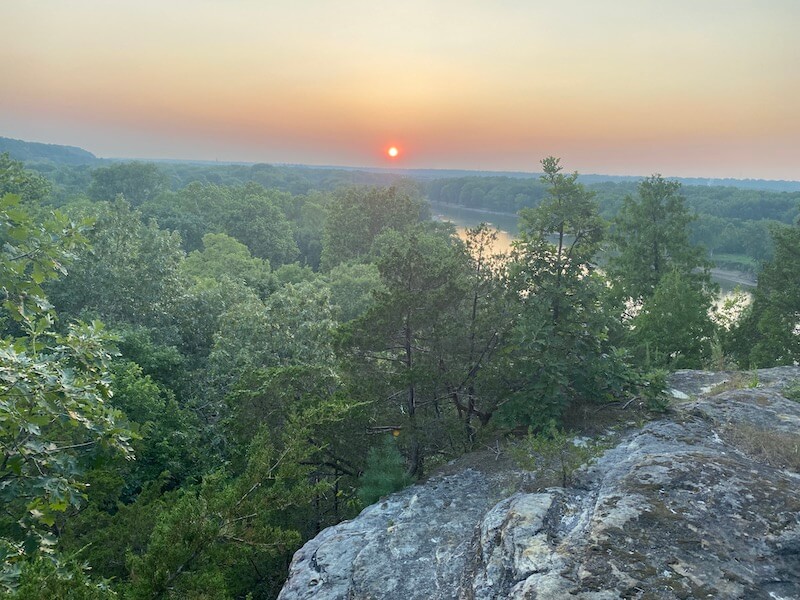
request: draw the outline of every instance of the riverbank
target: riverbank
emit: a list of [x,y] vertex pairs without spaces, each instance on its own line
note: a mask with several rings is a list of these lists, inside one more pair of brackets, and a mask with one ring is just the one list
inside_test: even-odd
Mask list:
[[[460,228],[474,227],[484,220],[499,230],[498,238],[493,249],[496,253],[508,251],[517,234],[517,215],[486,210],[465,207],[453,204],[430,202],[431,209],[435,219],[451,222]],[[756,276],[748,272],[728,268],[716,267],[711,270],[712,279],[719,284],[724,292],[729,292],[738,286],[747,289],[755,288],[757,281]]]
[[747,272],[718,268],[711,268],[712,279],[725,281],[737,285],[749,288],[754,288],[757,284],[757,278],[752,274]]
[[462,210],[486,215],[503,217],[518,218],[518,214],[505,212],[492,211],[490,210],[468,207],[456,204],[441,202],[435,202],[428,200],[428,202],[432,208],[441,207],[451,209]]

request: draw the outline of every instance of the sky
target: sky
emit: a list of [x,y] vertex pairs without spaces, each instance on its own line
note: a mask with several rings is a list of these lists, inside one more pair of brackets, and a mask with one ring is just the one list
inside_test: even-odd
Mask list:
[[[543,156],[558,155],[567,169],[583,173],[784,179],[800,179],[800,0],[405,0],[393,2],[361,0],[3,0],[0,4],[0,136],[83,147],[101,157],[168,158],[351,166],[536,171]],[[395,160],[385,154],[393,144],[401,151]]]

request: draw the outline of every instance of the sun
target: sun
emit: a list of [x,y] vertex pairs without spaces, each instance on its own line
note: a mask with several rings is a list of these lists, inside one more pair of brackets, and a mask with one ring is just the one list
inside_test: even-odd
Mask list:
[[388,157],[395,158],[399,155],[399,151],[397,147],[393,146],[387,150]]

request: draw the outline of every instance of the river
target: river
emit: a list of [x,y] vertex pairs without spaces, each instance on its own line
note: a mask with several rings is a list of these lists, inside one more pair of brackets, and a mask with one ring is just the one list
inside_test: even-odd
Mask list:
[[[484,221],[497,229],[497,239],[494,249],[497,252],[507,251],[518,235],[518,216],[505,213],[499,213],[461,207],[455,205],[431,202],[431,213],[434,219],[453,223],[461,236],[466,228],[475,227]],[[756,282],[751,275],[743,272],[726,270],[714,268],[712,272],[712,280],[720,286],[721,297],[727,296],[738,288],[747,291],[755,286]]]

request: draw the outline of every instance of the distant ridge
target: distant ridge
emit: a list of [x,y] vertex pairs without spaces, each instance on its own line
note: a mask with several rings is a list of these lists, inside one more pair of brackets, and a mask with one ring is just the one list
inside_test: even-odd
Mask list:
[[[310,168],[349,170],[394,174],[416,179],[430,180],[469,177],[503,177],[520,179],[531,178],[537,178],[543,173],[537,172],[503,171],[465,170],[455,169],[403,169],[355,167],[314,166]],[[680,177],[664,175],[665,179],[678,181],[685,186],[715,186],[757,190],[791,192],[800,191],[800,181],[784,180],[718,178]],[[635,183],[644,179],[645,175],[615,175],[593,174],[579,174],[579,181],[587,185],[601,183]]]
[[31,142],[8,138],[0,137],[0,154],[7,152],[13,158],[28,163],[48,162],[73,165],[92,164],[100,161],[95,155],[79,147]]
[[[13,158],[28,163],[48,163],[78,165],[139,161],[161,164],[175,164],[209,166],[251,166],[265,164],[257,161],[224,161],[181,159],[135,158],[99,158],[87,150],[74,146],[40,143],[0,137],[0,153],[8,152]],[[424,181],[468,177],[538,178],[541,174],[536,172],[453,169],[428,169],[420,168],[410,169],[281,163],[269,163],[274,167],[357,172],[398,176]],[[786,192],[800,192],[800,181],[783,180],[682,177],[665,175],[665,179],[676,180],[686,186],[721,186],[743,189]],[[578,180],[585,184],[612,183],[634,183],[642,180],[644,176],[624,175],[580,174]]]

